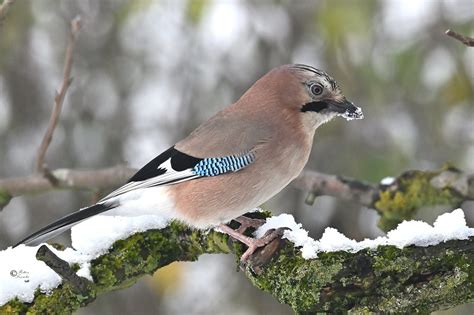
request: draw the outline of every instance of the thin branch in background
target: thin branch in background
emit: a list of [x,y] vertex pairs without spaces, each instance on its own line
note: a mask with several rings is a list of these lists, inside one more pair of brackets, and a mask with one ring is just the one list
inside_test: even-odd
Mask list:
[[312,205],[317,197],[323,195],[332,196],[346,200],[351,200],[368,207],[373,207],[373,203],[378,197],[380,191],[377,185],[373,185],[359,180],[347,178],[342,176],[326,174],[310,170],[308,170],[303,172],[290,184],[295,188],[305,191],[309,193],[305,201],[307,204]]
[[2,4],[0,6],[0,26],[1,26],[7,14],[10,7],[14,2],[16,0],[4,0]]
[[81,25],[81,18],[78,16],[71,21],[71,29],[69,41],[67,48],[64,68],[62,85],[59,91],[56,92],[53,109],[46,132],[39,147],[36,163],[36,171],[42,173],[47,176],[49,180],[54,180],[54,177],[48,175],[49,173],[46,165],[44,161],[47,150],[50,143],[59,118],[63,102],[68,88],[72,82],[71,73],[73,59],[73,55],[77,38]]
[[4,192],[10,196],[10,198],[26,195],[42,193],[59,189],[85,190],[92,191],[106,191],[124,184],[138,170],[122,165],[118,165],[113,167],[101,169],[89,170],[59,169],[50,171],[52,175],[56,180],[57,184],[53,185],[50,181],[41,174],[32,174],[28,176],[4,179],[0,179],[0,192]]
[[466,36],[463,35],[449,29],[444,33],[447,35],[461,42],[465,45],[470,47],[474,47],[474,38]]

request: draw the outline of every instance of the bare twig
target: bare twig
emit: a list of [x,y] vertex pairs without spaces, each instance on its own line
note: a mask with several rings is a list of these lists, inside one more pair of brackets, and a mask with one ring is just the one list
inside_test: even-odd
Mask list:
[[[36,171],[46,175],[50,174],[47,169],[44,159],[58,121],[62,106],[67,90],[72,81],[71,74],[73,59],[74,48],[81,25],[80,17],[78,16],[71,21],[71,29],[69,41],[66,52],[62,84],[60,90],[56,92],[53,109],[46,132],[39,147],[36,164]],[[54,179],[50,176],[47,177],[51,180]]]
[[5,18],[11,5],[13,4],[15,0],[4,0],[2,4],[0,6],[0,27]]
[[310,192],[305,202],[312,205],[316,197],[320,195],[327,195],[337,197],[342,199],[355,201],[360,204],[371,208],[379,193],[379,189],[377,186],[366,183],[362,181],[348,178],[341,176],[325,174],[314,171],[304,171],[292,182],[292,186],[298,189]]
[[61,259],[50,250],[46,245],[42,245],[38,250],[36,254],[36,258],[44,263],[53,270],[66,281],[70,284],[75,293],[85,296],[90,290],[87,279],[81,277],[77,275],[67,262]]
[[51,173],[57,181],[55,185],[41,174],[34,174],[29,176],[5,179],[0,179],[0,192],[5,192],[11,197],[15,197],[27,194],[34,194],[49,191],[56,189],[81,189],[94,191],[111,189],[125,183],[137,170],[121,165],[117,166],[98,170],[85,170],[59,169],[51,171]]
[[474,47],[474,38],[463,35],[449,29],[444,33],[447,35],[453,38],[458,40],[464,44],[465,45],[470,47]]

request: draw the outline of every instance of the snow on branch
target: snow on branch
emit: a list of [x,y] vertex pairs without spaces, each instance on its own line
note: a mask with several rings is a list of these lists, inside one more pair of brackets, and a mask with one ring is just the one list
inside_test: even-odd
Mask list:
[[[404,312],[422,311],[427,312],[457,305],[472,300],[474,292],[465,288],[472,286],[473,264],[465,263],[474,260],[474,229],[467,227],[462,210],[458,209],[451,213],[441,215],[433,226],[417,221],[405,222],[385,237],[359,242],[349,239],[334,229],[328,228],[320,240],[312,240],[290,214],[271,218],[256,234],[262,234],[267,228],[288,227],[283,240],[275,240],[262,250],[258,251],[242,269],[251,282],[259,288],[270,293],[281,302],[290,305],[297,313],[324,311],[362,310]],[[72,247],[61,251],[48,245],[52,269],[61,270],[62,277],[34,257],[39,247],[21,246],[0,251],[0,312],[23,312],[41,313],[70,312],[91,303],[98,294],[129,286],[139,278],[174,261],[191,261],[206,253],[233,253],[240,256],[245,248],[217,231],[200,231],[153,216],[129,218],[98,216],[77,225],[72,232]],[[77,270],[77,277],[71,277],[70,270]],[[70,268],[63,266],[68,261]],[[256,213],[264,217],[265,213]],[[99,233],[90,233],[91,229]]]
[[266,223],[255,232],[257,237],[262,237],[268,230],[283,227],[288,228],[284,233],[283,237],[294,243],[296,247],[301,248],[303,258],[307,259],[316,258],[319,252],[347,251],[353,253],[357,252],[364,249],[375,249],[379,246],[384,246],[391,245],[401,249],[407,246],[413,245],[418,246],[426,246],[435,245],[448,240],[457,239],[467,239],[471,236],[474,236],[474,228],[467,228],[463,210],[457,209],[451,213],[446,213],[439,216],[432,226],[422,221],[415,220],[411,221],[404,221],[394,230],[388,232],[386,237],[379,237],[375,239],[368,239],[358,242],[348,238],[334,228],[328,227],[325,231],[320,240],[317,241],[309,237],[307,231],[303,229],[301,224],[297,224],[292,216],[288,214],[283,214],[274,217],[268,218]]

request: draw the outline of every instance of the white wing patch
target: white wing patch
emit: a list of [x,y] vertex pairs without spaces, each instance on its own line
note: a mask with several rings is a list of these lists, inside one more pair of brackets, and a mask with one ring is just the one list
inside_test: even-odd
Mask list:
[[166,170],[164,174],[141,181],[133,181],[126,184],[117,189],[99,201],[102,202],[134,190],[177,183],[189,180],[200,177],[200,176],[194,173],[192,169],[188,169],[181,171],[176,171],[172,168],[171,163],[169,158],[164,163],[160,164],[157,168],[161,168]]

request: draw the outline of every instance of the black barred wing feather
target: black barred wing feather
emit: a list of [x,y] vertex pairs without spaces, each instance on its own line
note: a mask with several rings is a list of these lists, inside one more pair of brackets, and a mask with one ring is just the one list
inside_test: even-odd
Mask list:
[[223,174],[230,172],[235,172],[244,168],[254,162],[255,156],[253,152],[247,152],[249,153],[238,155],[232,155],[223,157],[209,158],[203,159],[198,163],[197,163],[193,169],[194,173],[200,176],[215,176]]

